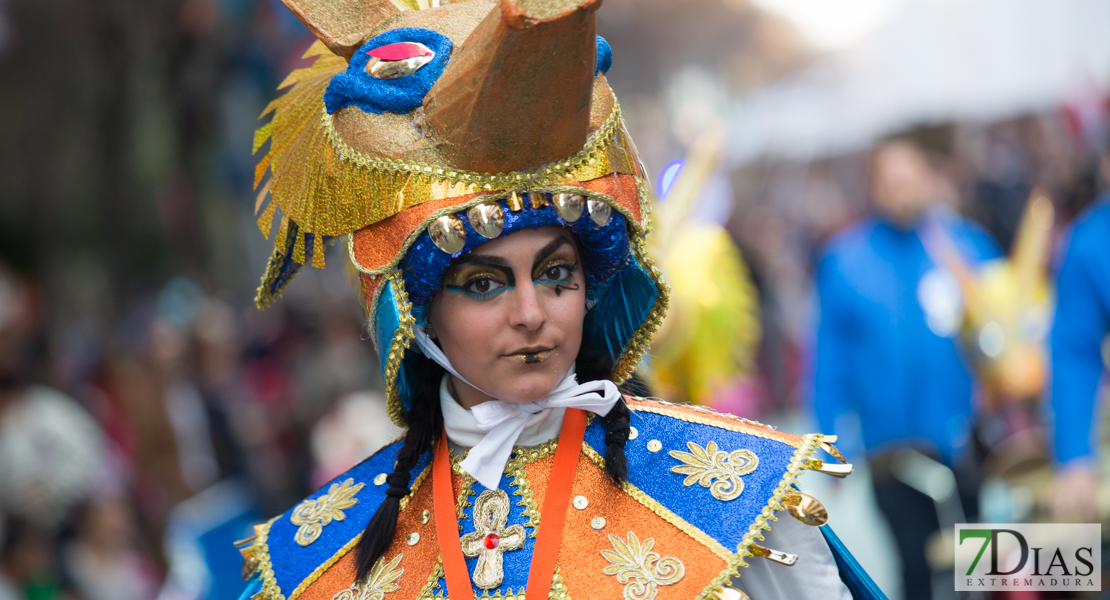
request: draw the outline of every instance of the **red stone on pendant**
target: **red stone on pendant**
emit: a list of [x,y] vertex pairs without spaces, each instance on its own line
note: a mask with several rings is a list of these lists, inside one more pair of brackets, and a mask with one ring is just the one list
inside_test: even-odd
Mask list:
[[498,535],[494,533],[490,533],[485,536],[484,540],[484,544],[486,548],[491,550],[496,548],[499,544],[500,539]]

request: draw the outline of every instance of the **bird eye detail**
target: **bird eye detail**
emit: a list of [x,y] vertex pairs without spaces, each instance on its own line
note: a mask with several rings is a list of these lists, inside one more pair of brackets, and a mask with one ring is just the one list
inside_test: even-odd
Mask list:
[[367,74],[377,79],[394,79],[408,75],[416,71],[433,60],[436,53],[423,44],[416,42],[400,42],[379,47],[366,52],[370,57],[365,68]]

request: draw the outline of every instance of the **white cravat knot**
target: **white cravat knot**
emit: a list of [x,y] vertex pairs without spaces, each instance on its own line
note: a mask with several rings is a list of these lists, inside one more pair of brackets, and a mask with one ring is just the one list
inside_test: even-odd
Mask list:
[[[561,423],[562,412],[567,408],[576,408],[605,416],[621,396],[615,384],[608,380],[596,380],[579,385],[572,367],[552,392],[540,400],[528,403],[515,403],[493,400],[478,404],[468,411],[459,406],[447,391],[446,380],[441,388],[441,405],[443,409],[445,427],[449,440],[461,446],[470,446],[470,451],[459,466],[488,489],[496,489],[515,444],[528,426],[548,432],[552,438],[558,432],[541,426],[548,418],[557,417]],[[416,343],[423,353],[460,380],[482,391],[459,375],[439,348],[427,336],[419,326],[416,330]],[[547,440],[529,440],[539,444]]]

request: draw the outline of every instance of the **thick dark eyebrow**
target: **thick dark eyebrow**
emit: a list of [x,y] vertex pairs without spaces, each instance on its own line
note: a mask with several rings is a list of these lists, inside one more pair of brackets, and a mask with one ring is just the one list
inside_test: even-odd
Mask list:
[[511,270],[509,263],[504,259],[496,256],[467,254],[459,258],[453,266],[472,265],[494,269],[503,270]]
[[506,280],[507,285],[515,285],[515,279],[511,267],[505,259],[496,256],[478,255],[468,254],[458,259],[456,263],[452,266],[452,270],[465,266],[470,266],[490,269],[499,272]]
[[571,243],[566,237],[560,236],[552,241],[537,252],[533,267],[533,271],[545,260],[552,254],[558,250],[564,245],[568,245]]

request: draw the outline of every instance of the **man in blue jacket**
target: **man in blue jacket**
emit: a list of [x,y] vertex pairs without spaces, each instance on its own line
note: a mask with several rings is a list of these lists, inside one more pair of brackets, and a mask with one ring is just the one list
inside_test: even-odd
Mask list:
[[890,523],[901,554],[905,598],[931,598],[931,573],[925,557],[926,538],[939,527],[935,506],[928,497],[891,476],[890,460],[896,450],[911,447],[950,465],[962,460],[969,447],[974,380],[956,339],[963,315],[959,288],[953,276],[935,263],[921,240],[930,227],[940,227],[968,265],[1000,256],[998,248],[983,230],[956,215],[929,208],[935,197],[935,175],[921,150],[908,141],[891,141],[878,146],[872,157],[871,194],[875,209],[872,215],[838,233],[828,243],[816,272],[820,311],[816,340],[814,372],[814,407],[821,431],[832,434],[843,428],[841,417],[851,412],[858,416],[864,448],[872,469],[877,502]]
[[[1057,304],[1050,344],[1053,369],[1051,396],[1053,443],[1059,474],[1054,490],[1054,511],[1061,520],[1097,521],[1096,500],[1097,481],[1092,449],[1098,389],[1106,360],[1110,359],[1110,259],[1110,194],[1106,194],[1076,219],[1056,281]],[[1110,166],[1110,154],[1105,162]]]

